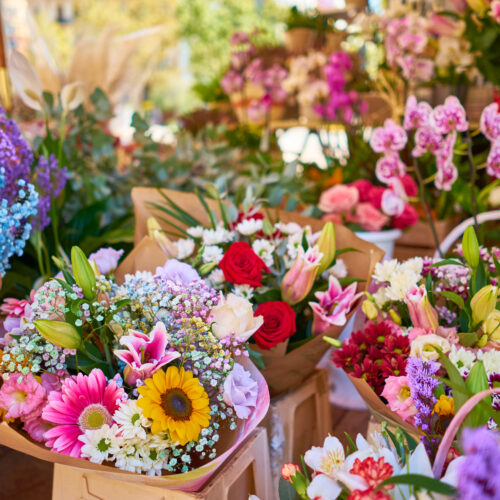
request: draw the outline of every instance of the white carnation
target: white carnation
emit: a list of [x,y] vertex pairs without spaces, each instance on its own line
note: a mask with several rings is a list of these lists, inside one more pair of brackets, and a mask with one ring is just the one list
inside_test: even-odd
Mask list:
[[177,249],[177,259],[182,260],[192,255],[195,247],[195,243],[194,240],[188,238],[186,239],[180,239],[174,242]]
[[196,238],[201,238],[203,234],[204,230],[205,229],[201,226],[197,226],[195,227],[191,227],[186,230],[186,231],[191,237]]
[[222,270],[218,268],[212,271],[207,277],[208,281],[213,285],[218,285],[224,283],[225,281],[224,275]]
[[236,226],[237,231],[245,236],[249,236],[257,232],[262,230],[263,226],[263,221],[259,219],[245,219]]
[[393,277],[396,273],[398,269],[398,261],[395,259],[378,262],[375,266],[375,271],[373,277],[376,281],[381,282],[390,282]]
[[408,272],[413,273],[421,278],[421,275],[423,267],[423,259],[419,257],[415,257],[405,261],[400,264],[400,267],[403,272]]
[[254,293],[254,288],[251,286],[247,284],[243,284],[241,285],[234,285],[233,292],[236,296],[242,297],[248,300],[252,300]]
[[222,227],[218,227],[215,229],[204,229],[202,236],[203,243],[206,245],[216,245],[222,243],[227,243],[233,241],[235,237],[235,233],[226,229]]
[[210,245],[205,247],[202,255],[202,259],[204,263],[208,263],[213,262],[219,263],[221,259],[222,259],[224,254],[222,248],[219,247],[214,245]]
[[284,234],[289,235],[299,233],[301,234],[303,230],[301,226],[296,223],[292,222],[288,223],[283,223],[279,222],[275,224],[275,228],[277,229]]
[[252,243],[252,248],[257,255],[262,259],[267,266],[272,266],[273,262],[273,253],[275,250],[275,246],[267,240],[263,239],[257,239]]

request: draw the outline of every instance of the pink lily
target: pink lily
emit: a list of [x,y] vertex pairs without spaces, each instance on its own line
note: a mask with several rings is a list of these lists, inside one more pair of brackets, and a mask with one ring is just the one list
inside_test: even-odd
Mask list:
[[312,332],[314,335],[324,332],[329,326],[342,326],[346,324],[347,320],[347,315],[351,310],[354,303],[362,294],[360,293],[356,294],[357,283],[353,283],[343,289],[338,280],[334,277],[330,275],[328,289],[324,292],[316,292],[315,295],[319,302],[310,302],[309,304],[313,310],[314,316]]
[[413,286],[406,295],[405,300],[413,326],[417,328],[421,328],[427,331],[436,332],[438,327],[438,315],[436,310],[430,303],[427,294],[426,288],[423,286],[418,287]]
[[314,246],[305,252],[302,247],[299,247],[299,254],[296,260],[290,269],[285,275],[282,280],[281,289],[283,300],[287,302],[291,305],[295,305],[305,299],[311,290],[315,280],[323,257],[323,253],[319,251],[318,247]]
[[115,356],[126,363],[124,374],[125,381],[132,386],[135,386],[138,380],[143,380],[152,376],[154,372],[175,359],[180,358],[180,353],[166,350],[169,337],[163,322],[158,322],[152,331],[148,334],[133,330],[129,330],[130,335],[124,336],[120,339],[120,343],[128,348],[114,351]]

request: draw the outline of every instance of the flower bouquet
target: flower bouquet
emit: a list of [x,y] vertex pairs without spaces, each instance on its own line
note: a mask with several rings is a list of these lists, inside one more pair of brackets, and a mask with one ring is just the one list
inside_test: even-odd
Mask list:
[[[214,320],[214,313],[226,300],[198,276],[195,270],[186,264],[158,268],[155,273],[135,269],[121,280],[114,277],[123,275],[116,265],[123,252],[105,248],[87,258],[77,246],[72,248],[70,266],[59,260],[61,273],[33,292],[29,301],[9,300],[1,309],[8,314],[0,359],[1,384],[0,389],[0,443],[41,459],[69,466],[100,471],[115,479],[190,491],[197,490],[265,416],[269,403],[269,393],[265,380],[246,355],[245,336],[215,334],[226,325]],[[242,300],[234,306],[234,314],[241,314],[251,305]]]
[[[421,436],[431,454],[435,452],[454,414],[480,391],[497,388],[500,371],[500,312],[497,308],[500,267],[498,259],[500,252],[498,248],[487,249],[479,247],[474,231],[471,226],[466,232],[456,258],[445,259],[415,258],[401,263],[393,260],[376,265],[374,277],[381,287],[367,298],[361,308],[370,320],[363,330],[355,332],[332,357],[336,365],[344,369],[371,410],[379,418],[390,421],[410,432]],[[498,394],[486,399],[471,412],[466,422],[471,427],[487,425],[495,429],[500,421]]]
[[[258,210],[251,200],[242,204],[248,208],[240,213],[233,205],[191,194],[172,191],[135,188],[132,193],[136,218],[135,251],[156,255],[158,251],[154,238],[161,243],[168,258],[188,261],[216,288],[229,294],[221,314],[227,323],[244,329],[250,317],[231,314],[232,304],[244,297],[252,302],[254,310],[248,313],[261,318],[250,347],[255,360],[260,364],[273,396],[297,386],[314,371],[316,365],[328,348],[322,337],[337,337],[355,310],[359,293],[368,286],[367,279],[376,262],[382,258],[382,252],[373,245],[359,239],[348,230],[295,214],[279,211],[272,217],[264,210]],[[151,216],[157,217],[164,232],[158,227],[147,227]],[[178,239],[173,242],[166,237],[166,233]],[[160,264],[167,258],[163,254]]]

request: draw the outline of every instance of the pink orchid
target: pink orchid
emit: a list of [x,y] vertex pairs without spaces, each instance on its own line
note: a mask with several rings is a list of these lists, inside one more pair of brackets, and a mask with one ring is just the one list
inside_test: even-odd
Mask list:
[[[494,141],[500,138],[500,113],[498,104],[494,102],[490,104],[484,108],[481,114],[480,121],[480,130],[490,141]],[[500,1],[498,3],[500,6]]]
[[498,23],[500,24],[500,0],[494,0],[491,4],[490,16]]
[[487,166],[487,173],[491,176],[496,178],[500,178],[500,138],[493,143],[486,162]]
[[319,302],[310,302],[309,304],[313,310],[314,316],[312,331],[313,334],[318,334],[324,332],[329,326],[342,326],[346,324],[347,319],[347,315],[351,310],[355,301],[363,294],[360,293],[356,294],[357,283],[352,283],[343,290],[340,283],[334,276],[330,276],[329,280],[328,289],[324,292],[316,292],[315,295]]
[[462,36],[464,29],[463,22],[453,19],[447,16],[435,13],[431,13],[429,17],[429,26],[430,30],[433,34],[438,35],[450,37],[458,37]]
[[392,178],[389,182],[389,189],[387,189],[383,192],[381,200],[381,209],[386,215],[393,216],[397,216],[402,213],[406,205],[406,193],[403,185],[400,180],[396,178]]
[[418,129],[428,124],[430,116],[432,112],[432,108],[428,102],[422,102],[418,103],[415,96],[410,96],[407,100],[406,104],[404,120],[403,127],[407,130]]
[[390,152],[391,153],[387,153],[378,160],[377,160],[375,173],[377,178],[380,182],[387,183],[395,177],[398,178],[403,176],[406,172],[406,166],[401,160],[398,154]]
[[127,349],[114,351],[115,356],[127,364],[124,371],[124,377],[126,382],[135,387],[137,380],[143,380],[152,376],[160,368],[181,356],[179,352],[166,351],[169,338],[164,323],[158,322],[149,335],[138,331],[130,330],[131,335],[124,336],[120,339],[120,343],[128,348]]
[[432,60],[428,59],[414,57],[413,55],[409,54],[399,59],[399,63],[401,67],[404,78],[408,80],[427,81],[431,79],[434,71],[434,64]]
[[416,131],[415,136],[415,146],[412,152],[412,157],[419,157],[423,155],[427,152],[434,153],[438,151],[442,147],[443,139],[441,134],[437,132],[434,128],[428,125],[424,125]]
[[453,184],[456,180],[458,176],[458,171],[454,164],[449,160],[443,159],[438,156],[437,159],[437,170],[435,179],[434,183],[437,189],[445,191],[450,191]]
[[385,120],[384,127],[378,127],[374,129],[372,136],[370,139],[370,145],[375,152],[379,153],[399,151],[399,150],[403,149],[407,141],[407,136],[405,130],[390,119]]
[[443,105],[437,106],[435,107],[431,116],[431,121],[437,132],[444,134],[455,130],[464,132],[468,129],[469,125],[466,118],[466,114],[465,110],[456,96],[448,96]]
[[227,94],[232,94],[241,91],[243,87],[243,77],[238,73],[230,69],[226,74],[221,80],[220,84],[223,90]]

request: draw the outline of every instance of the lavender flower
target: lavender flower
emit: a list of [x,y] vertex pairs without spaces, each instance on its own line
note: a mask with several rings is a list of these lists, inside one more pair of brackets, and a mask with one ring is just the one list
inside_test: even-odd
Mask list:
[[33,172],[33,181],[37,187],[40,194],[40,199],[37,219],[36,220],[36,229],[43,230],[50,222],[49,212],[53,201],[60,193],[65,186],[68,177],[66,168],[59,168],[58,161],[54,155],[50,155],[48,158],[41,156]]
[[161,277],[164,280],[172,281],[179,284],[186,286],[190,283],[195,282],[200,280],[200,277],[194,268],[188,264],[179,261],[175,259],[169,259],[163,266],[156,269],[156,275]]
[[500,448],[499,433],[490,431],[485,428],[478,428],[476,429],[464,429],[462,436],[463,448],[465,459],[460,466],[458,477],[458,489],[461,499],[500,499],[500,476],[498,473],[498,464],[500,461]]
[[437,400],[434,394],[434,390],[440,382],[434,377],[439,370],[440,366],[439,363],[432,361],[425,361],[421,358],[409,357],[406,369],[412,398],[418,413],[415,417],[415,425],[428,434],[432,430],[431,423],[433,410]]

